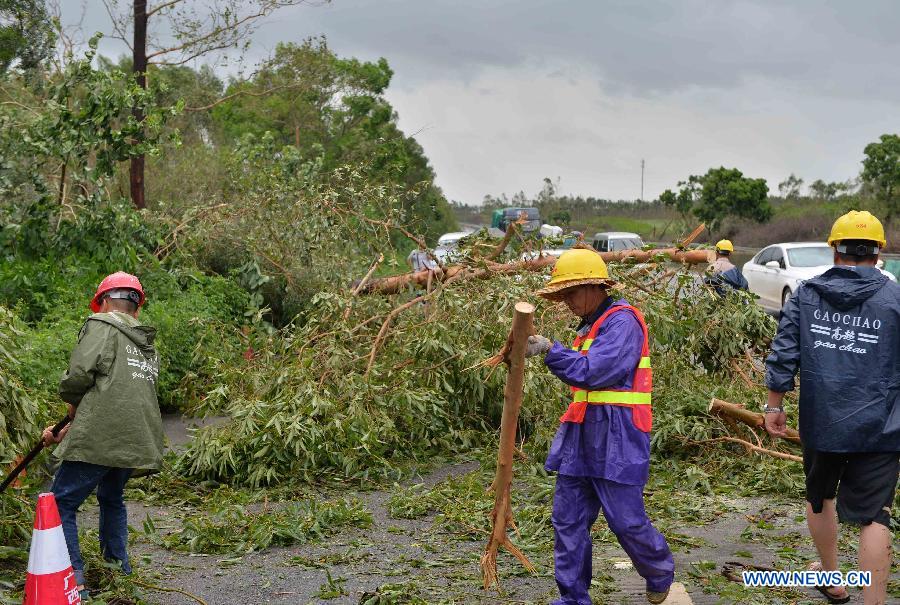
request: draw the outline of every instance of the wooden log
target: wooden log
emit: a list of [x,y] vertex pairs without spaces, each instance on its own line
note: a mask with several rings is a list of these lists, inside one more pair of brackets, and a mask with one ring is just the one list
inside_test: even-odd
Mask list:
[[[742,405],[732,403],[715,398],[710,401],[709,411],[711,413],[728,417],[738,420],[752,427],[764,427],[764,414],[753,412],[747,409]],[[784,438],[795,443],[801,443],[799,433],[794,429],[787,427],[787,434]]]
[[533,334],[533,322],[534,306],[526,302],[520,302],[515,305],[512,327],[508,340],[508,352],[506,359],[510,367],[504,393],[504,405],[501,422],[500,441],[496,473],[492,486],[495,496],[495,504],[491,514],[492,528],[489,540],[481,560],[481,565],[485,590],[495,583],[499,586],[496,561],[498,550],[501,545],[522,562],[529,571],[534,572],[535,568],[524,554],[511,542],[507,533],[508,528],[515,528],[510,498],[513,459],[516,448],[516,432],[519,413],[523,397],[525,362],[525,352],[528,336]]
[[[447,266],[442,273],[434,274],[427,270],[370,280],[359,294],[395,294],[403,291],[409,287],[426,287],[430,276],[435,280],[444,282],[459,275],[458,279],[483,279],[495,274],[509,274],[524,271],[540,271],[555,264],[557,257],[543,256],[535,259],[503,263],[488,263],[486,267],[481,269],[460,265]],[[647,262],[661,255],[672,261],[687,264],[698,264],[711,262],[712,250],[697,250],[685,251],[674,248],[647,250],[628,250],[599,253],[605,262],[620,262],[626,260],[633,260],[637,262]]]

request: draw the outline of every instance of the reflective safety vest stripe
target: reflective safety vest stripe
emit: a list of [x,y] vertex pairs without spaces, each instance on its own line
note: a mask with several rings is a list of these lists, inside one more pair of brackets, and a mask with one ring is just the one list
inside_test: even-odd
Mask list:
[[604,321],[613,313],[625,310],[631,311],[638,320],[644,336],[641,357],[634,373],[631,390],[603,390],[591,391],[572,387],[572,402],[564,415],[560,418],[561,422],[583,423],[587,405],[613,405],[631,408],[633,424],[639,429],[648,433],[652,427],[652,370],[649,355],[649,339],[647,327],[642,314],[634,307],[627,305],[617,305],[610,308],[599,317],[585,336],[576,338],[572,348],[579,351],[582,355],[586,355]]
[[577,403],[584,402],[600,404],[605,403],[621,405],[651,405],[651,393],[647,392],[621,391],[593,391],[577,390],[573,392],[573,402]]

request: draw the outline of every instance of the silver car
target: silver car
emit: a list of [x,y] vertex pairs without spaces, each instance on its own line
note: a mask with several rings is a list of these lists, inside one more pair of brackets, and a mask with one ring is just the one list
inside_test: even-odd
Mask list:
[[612,252],[633,249],[641,249],[644,244],[641,238],[638,234],[629,232],[601,232],[595,234],[592,241],[592,245],[598,252]]

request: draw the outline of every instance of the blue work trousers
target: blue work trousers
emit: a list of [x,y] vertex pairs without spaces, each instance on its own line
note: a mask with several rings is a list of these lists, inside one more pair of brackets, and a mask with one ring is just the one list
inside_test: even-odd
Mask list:
[[56,473],[51,490],[54,494],[60,516],[67,547],[77,584],[84,585],[84,562],[81,555],[76,518],[77,510],[87,497],[96,489],[99,506],[99,540],[101,552],[106,560],[120,562],[124,574],[132,573],[127,552],[128,532],[126,507],[124,501],[124,487],[133,469],[110,467],[75,461],[63,461]]
[[602,508],[609,527],[631,560],[637,572],[645,579],[647,590],[661,592],[666,590],[674,580],[674,560],[665,539],[652,525],[645,512],[642,486],[622,484],[598,478],[569,476],[560,474],[557,478],[551,519],[555,530],[555,577],[561,596],[553,605],[590,605],[589,589],[592,575],[592,546],[590,531]]

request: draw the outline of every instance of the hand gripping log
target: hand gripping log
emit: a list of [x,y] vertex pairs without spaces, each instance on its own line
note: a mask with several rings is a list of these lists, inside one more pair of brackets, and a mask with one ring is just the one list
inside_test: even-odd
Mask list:
[[512,328],[505,349],[509,371],[505,389],[497,467],[492,487],[495,495],[495,504],[491,514],[492,528],[487,546],[481,560],[485,590],[495,583],[499,585],[496,560],[499,547],[503,546],[520,561],[529,571],[534,572],[535,568],[528,559],[511,541],[506,529],[516,527],[511,508],[510,490],[518,417],[523,398],[525,359],[525,352],[528,336],[533,333],[533,320],[534,306],[525,302],[519,302],[515,306]]
[[[37,444],[33,447],[25,457],[10,473],[0,486],[0,494],[4,491],[28,465],[45,446],[42,437]],[[57,423],[52,429],[52,434],[56,437],[58,433],[72,420],[67,416]]]

